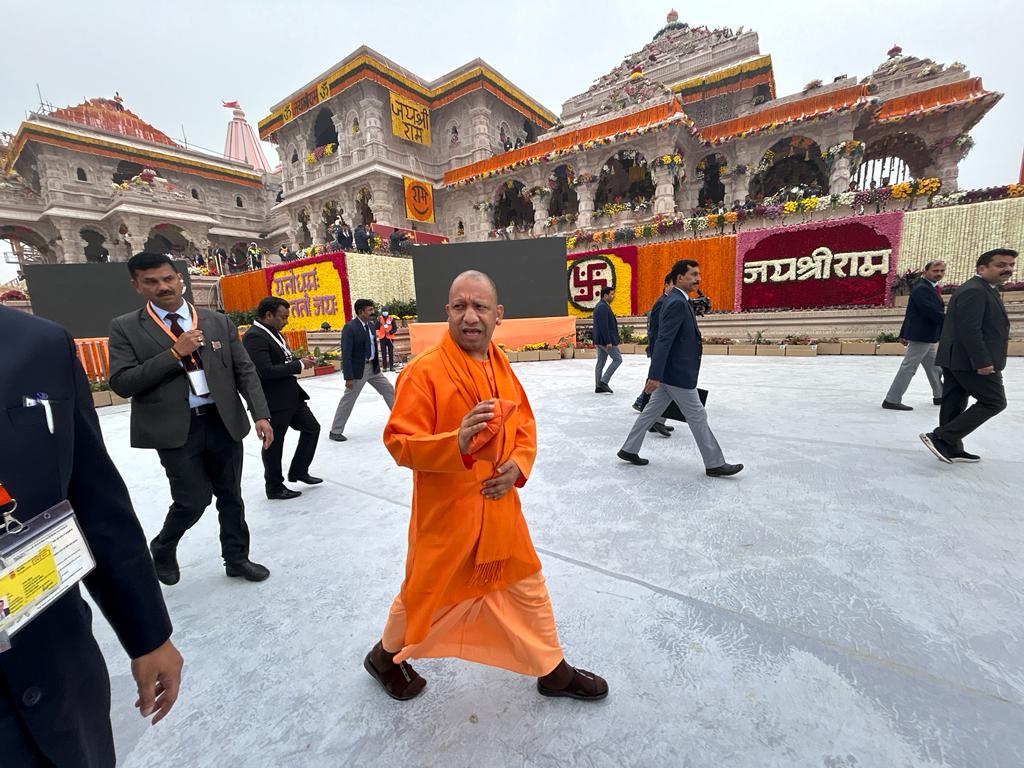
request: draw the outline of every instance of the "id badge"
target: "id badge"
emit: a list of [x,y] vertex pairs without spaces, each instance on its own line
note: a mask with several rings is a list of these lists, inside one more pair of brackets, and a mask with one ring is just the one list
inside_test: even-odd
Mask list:
[[193,370],[191,371],[186,371],[189,387],[193,395],[200,397],[208,397],[210,393],[205,371],[201,370]]
[[11,648],[10,638],[58,599],[74,587],[95,568],[95,561],[71,507],[66,500],[23,523],[13,522],[5,529],[0,524],[0,653]]

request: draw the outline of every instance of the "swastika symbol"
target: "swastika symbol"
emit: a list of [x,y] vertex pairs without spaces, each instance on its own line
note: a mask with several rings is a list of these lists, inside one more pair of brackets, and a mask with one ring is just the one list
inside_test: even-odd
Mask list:
[[573,262],[569,269],[569,294],[570,302],[578,309],[588,311],[593,309],[600,299],[601,288],[607,287],[615,288],[616,278],[614,267],[608,259],[601,257],[588,257]]

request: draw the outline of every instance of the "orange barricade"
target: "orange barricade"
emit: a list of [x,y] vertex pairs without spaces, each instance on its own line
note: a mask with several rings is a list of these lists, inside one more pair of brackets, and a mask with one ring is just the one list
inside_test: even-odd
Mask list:
[[108,341],[106,337],[75,339],[76,352],[89,381],[105,381],[109,375],[109,362]]

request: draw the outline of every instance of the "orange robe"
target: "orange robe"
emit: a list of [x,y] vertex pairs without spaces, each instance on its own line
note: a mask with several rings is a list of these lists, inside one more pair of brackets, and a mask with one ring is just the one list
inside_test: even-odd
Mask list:
[[[384,433],[384,443],[398,464],[413,469],[413,495],[405,578],[382,638],[387,649],[402,648],[395,660],[423,657],[454,656],[538,676],[549,673],[562,659],[549,598],[540,572],[541,566],[531,540],[516,487],[498,501],[484,499],[481,484],[495,475],[495,468],[509,456],[521,470],[518,488],[529,478],[536,452],[536,425],[527,397],[502,352],[492,344],[487,365],[467,357],[446,334],[441,344],[421,354],[405,367],[397,380],[395,404]],[[498,461],[465,461],[458,447],[458,432],[462,419],[478,403],[477,394],[510,400],[518,406],[504,431],[505,447]],[[497,571],[478,561],[484,518],[489,514],[501,523],[504,560]],[[487,391],[470,393],[451,366],[453,357]]]

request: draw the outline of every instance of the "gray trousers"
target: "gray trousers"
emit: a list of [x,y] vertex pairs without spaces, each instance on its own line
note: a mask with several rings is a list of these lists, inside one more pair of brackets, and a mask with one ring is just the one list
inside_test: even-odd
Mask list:
[[721,449],[708,424],[707,416],[696,389],[689,389],[663,384],[656,389],[644,410],[638,416],[622,447],[622,451],[638,454],[651,425],[658,421],[671,401],[675,401],[684,416],[701,454],[706,468],[712,468],[724,465],[726,461]]
[[[606,350],[603,346],[595,345],[597,354],[595,372],[595,386],[601,383],[608,384],[615,371],[622,363],[622,356],[617,345],[613,345],[610,350]],[[605,371],[605,365],[610,357],[611,363]]]
[[354,405],[363,387],[368,384],[374,388],[384,399],[389,409],[393,408],[395,396],[394,387],[382,373],[374,373],[372,364],[367,362],[363,370],[363,377],[353,381],[352,387],[345,390],[336,410],[331,429],[331,434],[339,435],[344,434],[344,430]]
[[934,398],[942,398],[941,369],[935,365],[936,349],[936,344],[932,343],[915,341],[908,341],[900,366],[885,398],[886,401],[896,404],[900,404],[903,396],[916,372],[918,365],[923,367],[931,386]]

